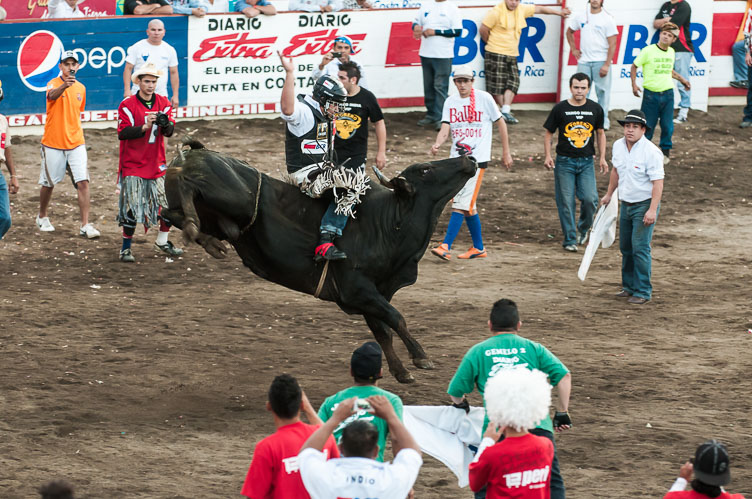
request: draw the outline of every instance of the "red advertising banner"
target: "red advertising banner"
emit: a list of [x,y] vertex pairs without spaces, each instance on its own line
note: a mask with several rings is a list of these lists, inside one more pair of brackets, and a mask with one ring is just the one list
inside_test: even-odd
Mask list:
[[[47,5],[52,0],[5,0],[4,2],[0,0],[0,5],[7,11],[7,20],[24,19],[32,19],[47,18]],[[78,7],[85,16],[90,17],[111,16],[116,14],[116,10],[117,0],[79,0]]]

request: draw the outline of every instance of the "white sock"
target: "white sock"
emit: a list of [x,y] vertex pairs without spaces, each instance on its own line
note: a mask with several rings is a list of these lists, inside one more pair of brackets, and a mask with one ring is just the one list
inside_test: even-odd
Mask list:
[[163,232],[159,231],[156,240],[156,244],[162,246],[166,245],[168,241],[168,236],[169,232]]
[[504,113],[511,113],[511,105],[503,105],[501,109],[501,112]]
[[687,118],[688,114],[688,108],[680,108],[679,111],[678,116],[685,118]]

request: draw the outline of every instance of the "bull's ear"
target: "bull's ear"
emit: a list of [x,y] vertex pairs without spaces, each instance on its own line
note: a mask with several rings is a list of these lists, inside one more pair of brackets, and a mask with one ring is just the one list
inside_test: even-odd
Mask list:
[[398,176],[393,178],[390,182],[395,192],[406,194],[410,196],[414,194],[414,187],[402,176]]

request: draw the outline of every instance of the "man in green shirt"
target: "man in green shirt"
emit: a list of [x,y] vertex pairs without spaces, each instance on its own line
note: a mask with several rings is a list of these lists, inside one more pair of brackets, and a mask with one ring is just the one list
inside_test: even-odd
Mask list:
[[336,427],[333,433],[338,444],[340,443],[343,429],[349,424],[357,420],[364,420],[373,423],[379,431],[378,445],[379,449],[377,460],[383,462],[384,451],[386,443],[386,438],[389,433],[388,424],[384,419],[375,416],[365,400],[368,397],[375,395],[386,396],[401,421],[403,416],[403,405],[401,399],[396,395],[376,386],[378,381],[383,376],[382,363],[382,351],[378,343],[371,340],[352,352],[350,373],[354,380],[354,385],[339,392],[327,398],[319,409],[318,415],[324,423],[329,420],[340,402],[356,397],[359,399],[355,412]]
[[680,34],[677,25],[667,21],[660,29],[659,41],[642,49],[631,66],[631,77],[633,93],[636,97],[640,97],[641,90],[636,82],[637,68],[642,66],[644,94],[642,99],[641,110],[646,114],[647,124],[646,138],[651,141],[657,123],[660,119],[661,134],[659,146],[664,155],[664,164],[668,164],[670,152],[672,148],[674,96],[673,89],[673,79],[678,79],[687,90],[691,89],[690,82],[674,70],[675,51],[671,46]]
[[[535,429],[531,429],[531,433],[549,438],[553,442],[553,430],[562,431],[571,427],[571,420],[567,412],[571,388],[571,375],[565,365],[544,346],[518,335],[521,324],[516,303],[507,299],[501,299],[493,305],[488,323],[489,329],[494,336],[471,347],[465,355],[449,385],[448,392],[455,406],[467,406],[465,395],[472,392],[475,387],[483,395],[487,381],[502,369],[518,366],[540,370],[546,374],[552,386],[557,387],[558,393],[557,411],[553,420],[548,415]],[[555,452],[551,470],[551,499],[565,499],[565,489],[559,468],[558,459]],[[485,497],[485,489],[476,494],[476,498]],[[484,421],[483,432],[488,424],[487,415]]]

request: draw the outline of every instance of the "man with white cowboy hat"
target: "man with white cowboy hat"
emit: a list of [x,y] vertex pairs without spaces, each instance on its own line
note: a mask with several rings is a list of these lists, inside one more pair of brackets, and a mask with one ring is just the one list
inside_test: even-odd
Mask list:
[[622,256],[622,290],[615,296],[627,298],[630,304],[641,305],[649,301],[652,295],[651,274],[651,244],[654,226],[659,213],[664,181],[663,157],[660,149],[647,139],[646,135],[650,130],[644,113],[639,110],[631,110],[623,120],[617,120],[624,128],[624,137],[616,141],[613,146],[612,160],[613,166],[606,195],[602,198],[601,203],[607,206],[617,186],[620,202],[619,237]]
[[139,88],[138,92],[122,101],[118,111],[118,137],[120,144],[118,179],[121,186],[117,219],[123,230],[123,241],[119,260],[130,263],[135,261],[131,251],[131,242],[137,223],[143,224],[147,228],[159,224],[159,231],[154,248],[171,256],[180,256],[184,252],[167,240],[171,224],[160,215],[161,207],[167,205],[164,190],[164,177],[167,168],[165,154],[164,138],[172,135],[174,131],[174,120],[171,116],[172,107],[167,98],[154,92],[158,81],[163,74],[153,63],[147,63],[133,74],[131,82]]
[[86,16],[78,7],[79,4],[86,0],[49,0],[48,6],[48,15],[50,19],[69,18],[81,18]]

